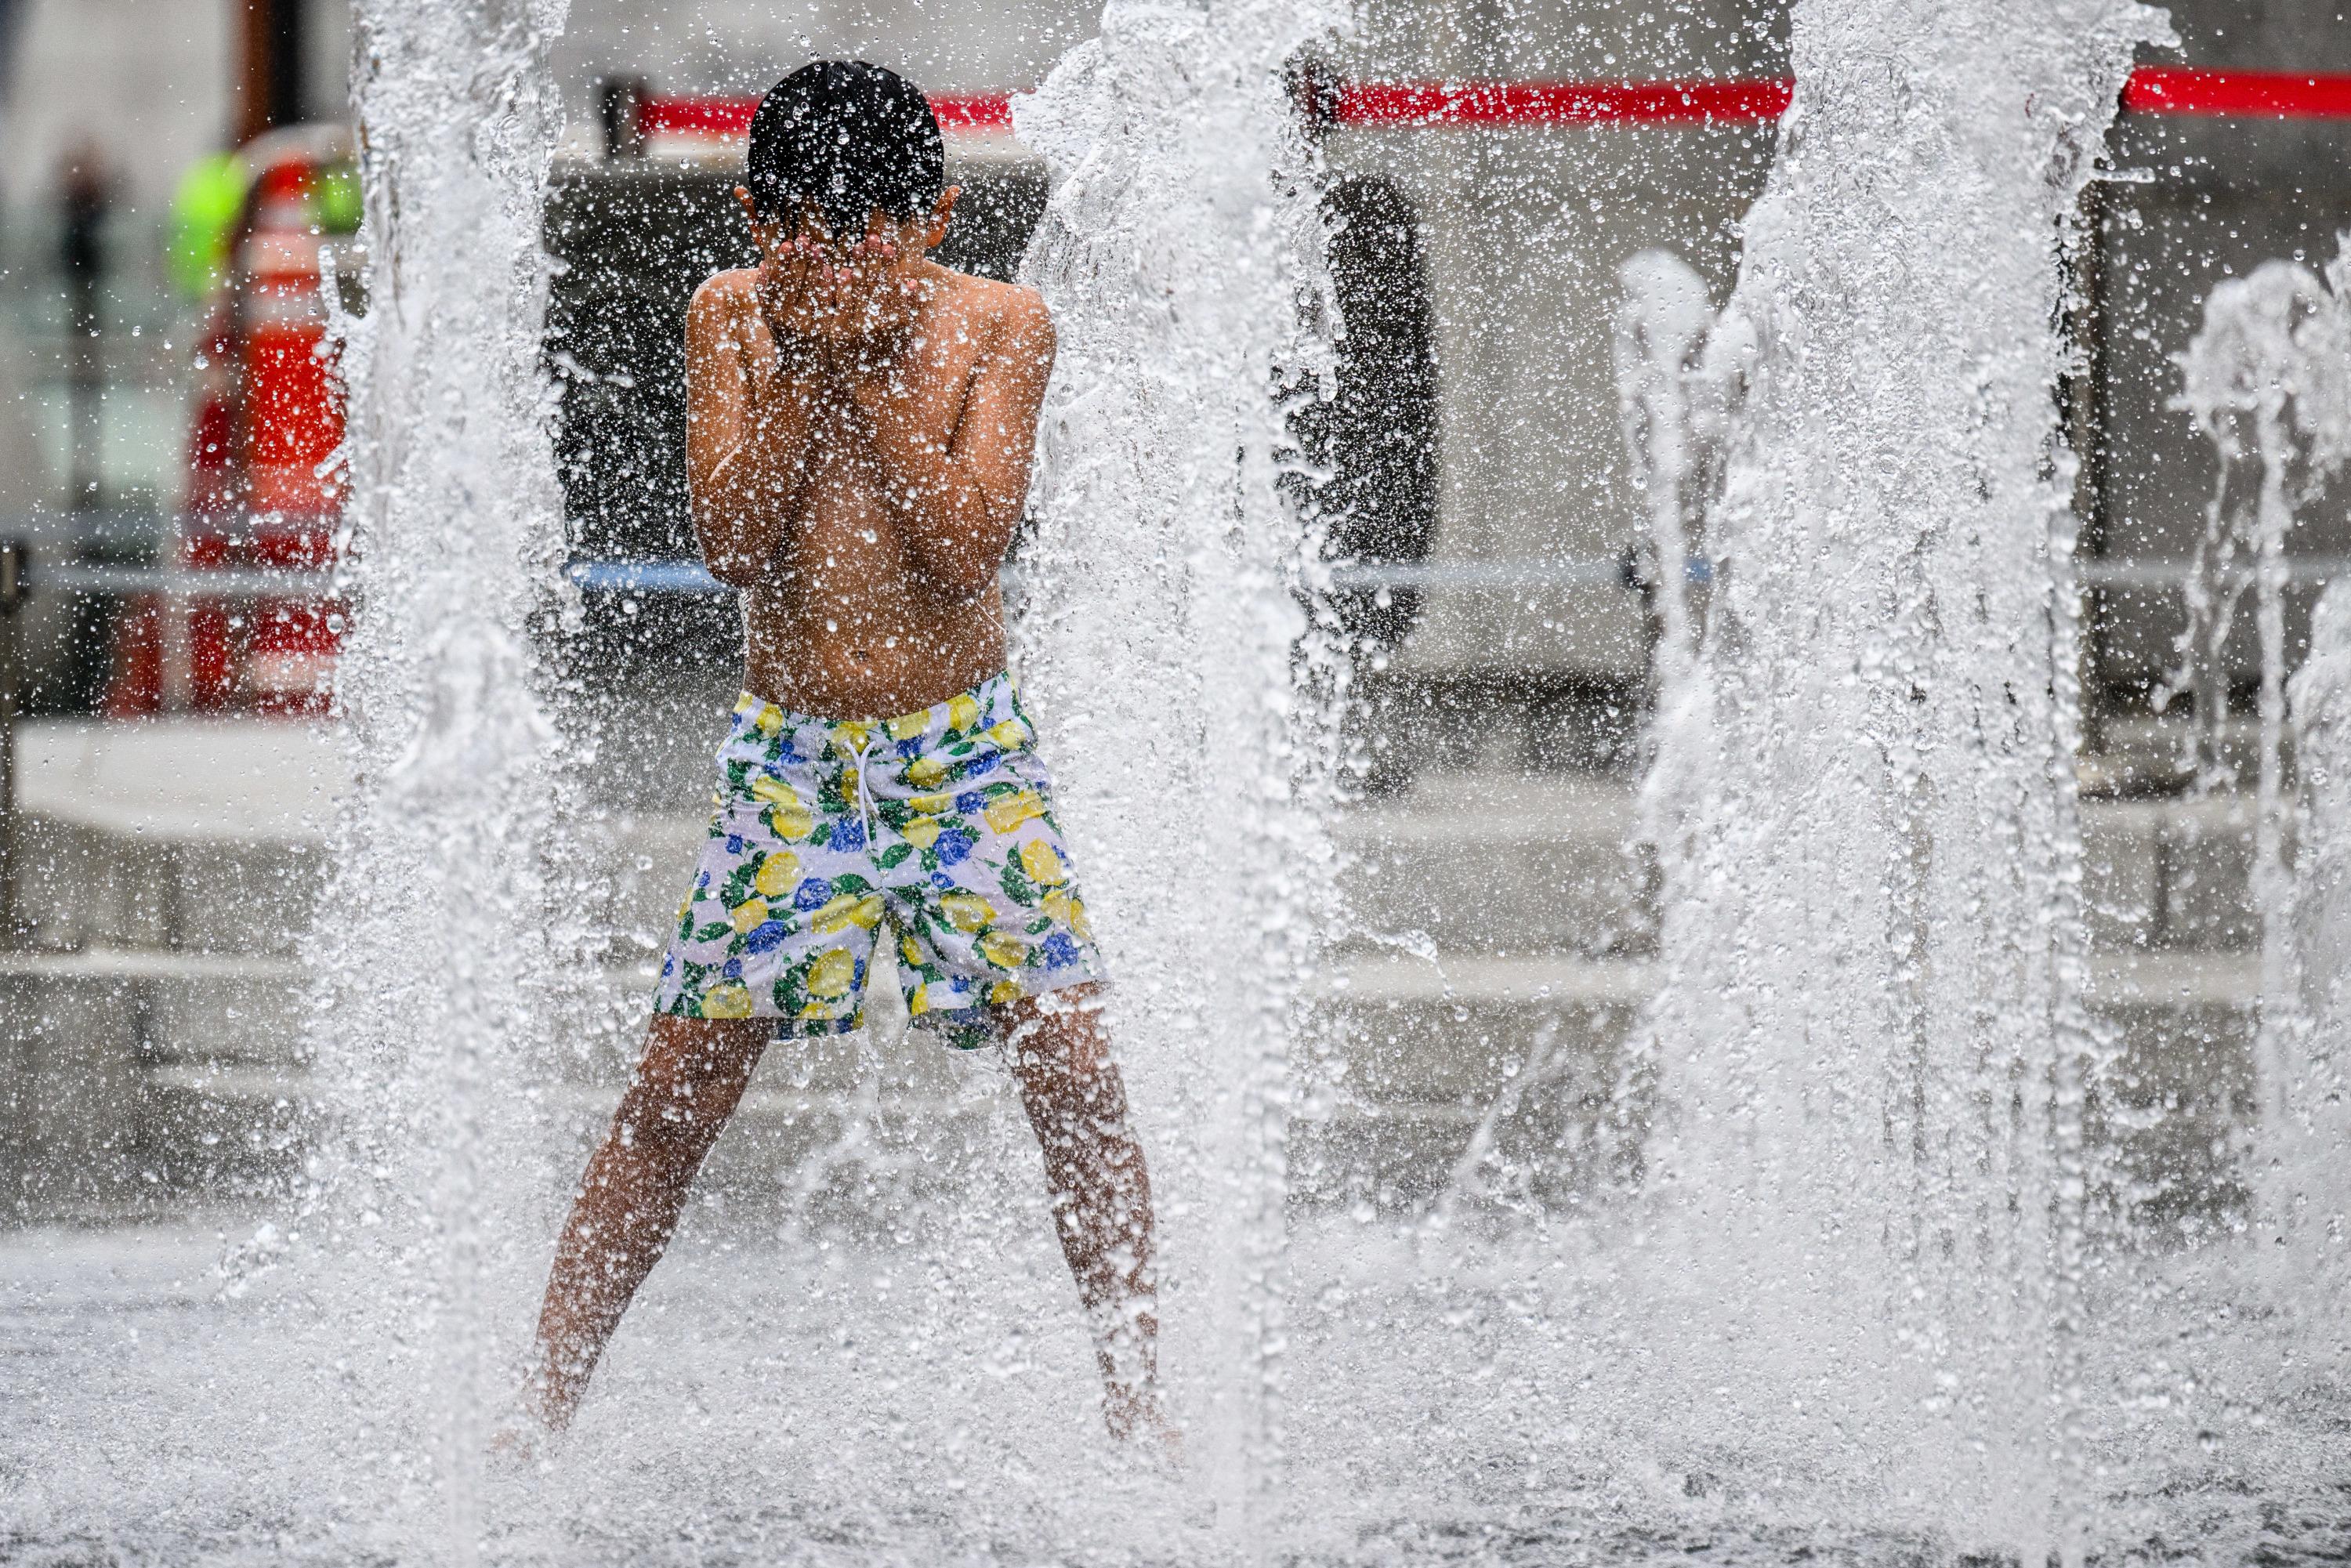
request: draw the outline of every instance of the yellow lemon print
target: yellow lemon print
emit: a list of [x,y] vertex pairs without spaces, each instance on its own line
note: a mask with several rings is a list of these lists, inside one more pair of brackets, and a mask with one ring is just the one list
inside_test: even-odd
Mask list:
[[901,935],[899,952],[904,961],[911,967],[919,967],[923,961],[922,951],[911,935]]
[[1018,718],[1008,718],[992,727],[987,733],[987,738],[999,747],[1006,750],[1017,750],[1027,742],[1028,737],[1025,727]]
[[766,922],[768,917],[768,907],[764,899],[754,897],[737,906],[730,913],[730,918],[736,931],[739,934],[747,933]]
[[1012,980],[999,980],[991,987],[987,999],[991,1004],[1001,1006],[1019,999],[1022,994],[1019,985]]
[[942,830],[942,824],[935,818],[918,817],[908,821],[902,831],[902,836],[919,850],[930,848],[936,841]]
[[1082,901],[1073,897],[1069,902],[1069,917],[1068,924],[1071,932],[1081,939],[1090,941],[1092,934],[1088,917]]
[[748,988],[740,982],[728,981],[712,988],[702,996],[699,1006],[699,1016],[707,1019],[741,1019],[752,1016],[753,999]]
[[923,757],[914,760],[905,767],[904,776],[907,783],[918,789],[927,789],[944,779],[947,770],[946,763],[937,758]]
[[773,706],[762,704],[754,723],[763,735],[772,737],[780,732],[784,725],[784,716],[781,711]]
[[939,901],[941,911],[956,930],[967,933],[978,931],[988,925],[993,916],[992,905],[984,897],[966,892],[943,894]]
[[925,793],[909,797],[907,803],[912,810],[925,815],[943,815],[952,810],[954,797],[948,793]]
[[864,721],[845,721],[832,726],[830,734],[834,749],[843,755],[852,755],[863,749],[871,738],[872,727]]
[[1045,809],[1042,801],[1033,791],[1024,789],[992,800],[983,808],[983,815],[992,831],[1006,834],[1023,822],[1043,815]]
[[891,718],[886,725],[886,730],[893,740],[903,740],[915,738],[923,733],[927,724],[929,714],[925,711]]
[[1006,932],[991,931],[979,939],[978,946],[983,956],[991,964],[1001,968],[1014,968],[1019,967],[1028,955],[1028,946],[1020,937]]
[[879,894],[843,894],[836,896],[818,910],[810,920],[810,930],[817,935],[831,935],[852,925],[871,928],[878,923],[883,915],[883,900]]
[[909,1017],[920,1017],[929,1010],[927,987],[919,987],[912,993],[908,999]]
[[806,839],[813,830],[814,822],[812,814],[796,800],[770,805],[763,815],[769,828],[779,838],[788,841],[799,841]]
[[808,975],[807,988],[810,996],[829,999],[837,999],[849,991],[855,978],[854,956],[845,947],[827,950],[818,957]]
[[800,863],[797,856],[789,851],[778,851],[767,855],[753,880],[753,886],[758,894],[771,898],[789,893],[797,884],[799,878]]
[[687,918],[693,903],[693,894],[690,891],[687,895],[682,900],[678,909],[676,917],[678,921],[683,922]]
[[947,705],[949,728],[956,731],[967,731],[975,726],[981,715],[980,706],[975,698],[967,694],[953,697]]
[[1040,839],[1021,844],[1017,852],[1022,869],[1032,881],[1043,887],[1068,882],[1068,872],[1052,844]]

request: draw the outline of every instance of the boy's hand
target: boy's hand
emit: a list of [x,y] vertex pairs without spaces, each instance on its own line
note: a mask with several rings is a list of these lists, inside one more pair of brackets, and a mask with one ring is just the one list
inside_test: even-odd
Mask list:
[[760,218],[747,191],[738,186],[735,193],[743,206],[761,258],[756,292],[760,312],[784,356],[807,353],[822,360],[902,331],[914,319],[925,286],[888,234],[875,233],[847,246],[815,236],[803,226],[787,235],[781,224]]

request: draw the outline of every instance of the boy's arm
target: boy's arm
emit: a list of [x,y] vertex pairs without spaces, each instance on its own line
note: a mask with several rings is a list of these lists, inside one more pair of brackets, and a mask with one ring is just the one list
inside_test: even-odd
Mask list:
[[700,287],[689,306],[686,323],[687,455],[691,514],[698,546],[713,576],[735,587],[755,587],[770,572],[805,474],[811,399],[810,379],[767,348],[771,337],[753,304],[719,277]]
[[885,402],[873,421],[871,438],[884,477],[883,489],[918,570],[944,588],[976,594],[993,583],[1025,506],[1039,416],[1055,351],[1055,333],[1043,302],[1025,289],[1011,295],[988,350],[979,358],[958,424],[943,441],[922,418],[924,411]]

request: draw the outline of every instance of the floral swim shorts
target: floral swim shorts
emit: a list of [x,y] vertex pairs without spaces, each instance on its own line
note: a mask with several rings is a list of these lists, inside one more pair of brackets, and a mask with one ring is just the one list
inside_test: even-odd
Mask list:
[[781,1019],[780,1034],[814,1037],[861,1028],[867,976],[876,940],[894,941],[901,985],[914,1023],[967,1049],[993,1040],[998,1005],[1102,978],[1102,966],[1050,806],[1052,788],[1009,675],[923,711],[883,721],[833,721],[793,714],[746,693],[717,757],[722,773],[715,819],[663,964],[653,1010],[681,1017]]

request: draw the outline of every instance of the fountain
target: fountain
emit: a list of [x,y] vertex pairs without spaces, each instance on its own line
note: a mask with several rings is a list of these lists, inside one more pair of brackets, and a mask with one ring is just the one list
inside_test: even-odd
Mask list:
[[[1061,331],[1018,575],[1017,656],[1116,984],[1112,1018],[1163,1205],[1165,1358],[1190,1465],[1163,1476],[1107,1449],[1092,1420],[1092,1370],[1009,1097],[976,1059],[902,1133],[883,1126],[893,1030],[768,1065],[799,1115],[836,1070],[852,1087],[768,1208],[707,1192],[630,1318],[567,1444],[505,1469],[488,1464],[577,1151],[560,1081],[615,1045],[590,960],[587,724],[549,653],[575,624],[547,429],[540,207],[559,118],[547,62],[563,0],[362,0],[355,80],[369,193],[367,310],[342,322],[352,411],[350,588],[363,608],[339,698],[358,779],[308,961],[319,983],[308,1050],[327,1092],[298,1188],[213,1276],[209,1241],[139,1254],[62,1239],[12,1333],[120,1397],[0,1366],[34,1441],[0,1435],[0,1552],[408,1562],[1394,1561],[2114,1560],[2313,1503],[2324,1535],[2342,1333],[2331,1321],[2346,1228],[2341,1099],[2351,602],[2329,591],[2300,674],[2288,677],[2278,576],[2294,517],[2351,457],[2351,266],[2268,268],[2213,294],[2181,398],[2224,458],[2190,652],[2213,650],[2248,580],[2264,642],[2259,873],[2266,925],[2256,1220],[2182,1241],[2134,1226],[2119,1140],[2124,1044],[2095,1013],[2079,781],[2081,615],[2070,449],[2055,407],[2071,256],[2132,51],[2166,29],[2132,0],[1802,0],[1793,14],[1797,91],[1724,308],[1687,265],[1650,251],[1622,269],[1615,363],[1661,629],[1639,833],[1663,869],[1655,988],[1602,1108],[1628,1151],[1588,1180],[1564,1138],[1525,1154],[1502,1136],[1572,1051],[1555,1016],[1461,1122],[1446,1183],[1425,1203],[1305,1202],[1289,1181],[1316,1053],[1360,1051],[1328,1006],[1345,936],[1337,750],[1351,676],[1286,415],[1333,379],[1322,172],[1284,73],[1349,19],[1303,0],[1119,1],[1013,115],[1051,191],[1022,268]],[[728,1137],[782,1161],[780,1135],[754,1126]]]
[[[1327,898],[1327,715],[1294,672],[1315,541],[1286,523],[1280,413],[1265,397],[1271,378],[1314,368],[1313,312],[1301,315],[1323,249],[1311,162],[1280,76],[1285,62],[1331,24],[1311,6],[1250,0],[1204,8],[1111,0],[1097,38],[1074,48],[1034,97],[1016,100],[1016,128],[1047,160],[1053,193],[1022,271],[1052,308],[1061,344],[1031,493],[1040,533],[1023,567],[1035,583],[1018,629],[1032,690],[1067,758],[1064,816],[1095,862],[1092,886],[1119,981],[1113,1027],[1135,1069],[1147,1142],[1174,1155],[1167,1248],[1169,1273],[1202,1306],[1168,1354],[1201,1369],[1198,1442],[1218,1506],[1236,1528],[1261,1527],[1264,1500],[1278,1484],[1287,1074]],[[1307,664],[1330,668],[1331,652],[1309,643]]]
[[[1719,580],[1697,655],[1667,659],[1654,794],[1667,806],[1663,987],[1649,1028],[1667,1109],[1652,1170],[1699,1293],[1698,1333],[1674,1381],[1721,1385],[1762,1445],[1848,1471],[1871,1509],[1955,1521],[2031,1558],[2075,1537],[2083,1461],[2073,1428],[2092,1172],[2083,1117],[2102,1051],[2085,1013],[2081,853],[2070,761],[2079,744],[2068,454],[2049,396],[2062,365],[2055,267],[2136,44],[2162,27],[2135,5],[2045,6],[2030,18],[1946,6],[1813,5],[1796,11],[1797,91],[1768,193],[1750,217],[1731,319],[1757,345],[1706,547]],[[1656,480],[1660,549],[1678,545],[1677,508]]]
[[[2277,1306],[2300,1319],[2314,1282],[2340,1281],[2350,1197],[2337,1170],[2343,1141],[2342,982],[2332,959],[2346,939],[2340,789],[2351,758],[2343,749],[2347,596],[2340,584],[2327,588],[2313,612],[2309,651],[2289,684],[2285,604],[2288,535],[2351,461],[2351,235],[2324,277],[2301,264],[2274,260],[2216,287],[2206,298],[2202,329],[2179,361],[2183,386],[2174,406],[2191,415],[2213,444],[2220,470],[2196,563],[2176,685],[2197,689],[2199,754],[2208,779],[2219,771],[2219,708],[2207,671],[2218,668],[2240,603],[2251,590],[2260,647],[2254,889],[2262,919],[2262,971],[2257,1061],[2262,1101],[2262,1228],[2277,1241]],[[2304,1326],[2312,1348],[2340,1343],[2325,1308]],[[2289,762],[2301,786],[2290,794]]]
[[[481,1531],[476,1492],[488,1419],[504,1394],[536,1246],[562,1193],[546,1120],[533,1104],[551,1055],[579,1023],[580,982],[563,918],[572,810],[528,622],[556,613],[563,539],[545,421],[539,329],[546,292],[539,208],[560,107],[544,57],[563,20],[563,0],[497,0],[479,5],[361,7],[353,75],[367,193],[368,312],[344,327],[355,507],[345,570],[364,607],[338,693],[360,789],[346,814],[311,964],[320,981],[312,1054],[331,1091],[298,1235],[350,1291],[348,1333],[381,1354],[362,1387],[390,1431],[416,1421],[416,1482],[443,1498],[453,1555],[465,1561]],[[416,1387],[440,1391],[437,1412],[415,1408]]]

